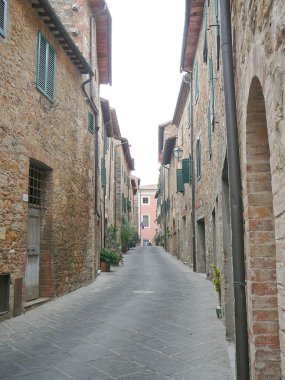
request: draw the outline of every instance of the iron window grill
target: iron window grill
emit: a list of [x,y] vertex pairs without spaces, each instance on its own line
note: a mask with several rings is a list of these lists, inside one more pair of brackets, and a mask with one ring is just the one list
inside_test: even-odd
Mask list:
[[10,278],[10,274],[0,274],[0,315],[9,311],[9,292]]
[[47,192],[46,190],[47,186],[47,171],[45,168],[34,162],[30,162],[29,179],[29,206],[37,208],[45,208],[46,204]]

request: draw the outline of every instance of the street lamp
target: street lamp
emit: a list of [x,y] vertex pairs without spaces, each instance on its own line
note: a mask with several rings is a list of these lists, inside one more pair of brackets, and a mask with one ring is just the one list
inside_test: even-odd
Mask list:
[[180,161],[182,157],[183,151],[184,150],[180,147],[178,145],[175,149],[174,147],[173,153],[174,151],[174,157],[178,159],[178,161]]

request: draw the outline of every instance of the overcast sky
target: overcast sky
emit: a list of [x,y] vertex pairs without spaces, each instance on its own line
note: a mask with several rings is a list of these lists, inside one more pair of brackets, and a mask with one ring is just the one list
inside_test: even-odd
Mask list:
[[141,178],[141,185],[157,184],[158,178],[158,125],[165,122],[172,120],[181,83],[180,62],[183,33],[185,5],[185,0],[107,0],[112,19],[112,86],[101,86],[101,97],[107,98],[110,102],[110,106],[116,110],[122,136],[127,138],[131,146],[131,154],[135,161],[135,170],[133,174]]

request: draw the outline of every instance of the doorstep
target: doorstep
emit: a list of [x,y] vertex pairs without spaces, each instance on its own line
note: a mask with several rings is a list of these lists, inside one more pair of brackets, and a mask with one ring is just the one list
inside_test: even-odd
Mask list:
[[32,300],[24,303],[24,307],[25,311],[31,310],[33,308],[41,305],[51,300],[51,298],[37,298],[39,299]]

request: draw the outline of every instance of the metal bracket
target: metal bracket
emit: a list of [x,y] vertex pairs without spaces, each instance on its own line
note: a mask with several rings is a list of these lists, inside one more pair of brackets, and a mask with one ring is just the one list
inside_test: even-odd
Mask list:
[[233,284],[234,287],[242,286],[246,286],[246,281],[238,282],[239,281],[234,281]]

